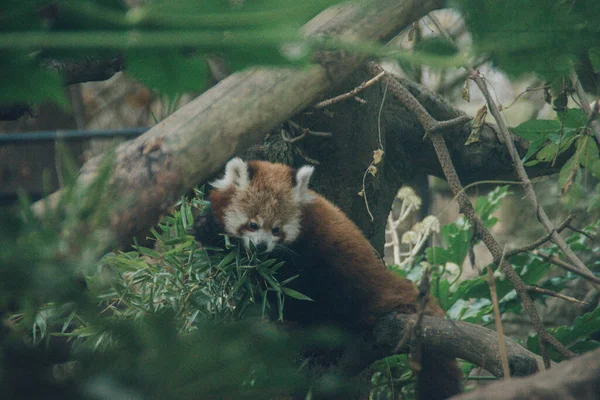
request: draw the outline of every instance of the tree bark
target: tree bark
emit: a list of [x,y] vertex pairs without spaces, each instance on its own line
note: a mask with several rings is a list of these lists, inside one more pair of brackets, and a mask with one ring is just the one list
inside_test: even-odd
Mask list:
[[[330,355],[326,353],[320,355],[310,354],[309,370],[313,379],[317,380],[321,377],[334,375],[352,377],[362,383],[358,385],[363,391],[362,396],[368,395],[369,384],[372,374],[369,367],[377,360],[392,355],[397,344],[402,340],[407,324],[416,316],[396,313],[391,313],[379,320],[372,332],[367,332],[360,341],[352,341],[353,345],[346,347],[342,354],[335,353],[335,362],[332,362]],[[474,324],[458,321],[452,321],[425,315],[420,325],[421,334],[418,339],[420,345],[430,353],[442,354],[451,358],[459,358],[482,367],[497,377],[502,377],[503,373],[498,347],[498,334],[493,330]],[[544,369],[543,358],[529,351],[510,338],[505,337],[506,351],[512,376],[528,376]]]
[[557,366],[547,371],[525,378],[517,378],[494,383],[471,392],[451,398],[457,400],[475,400],[479,399],[486,400],[526,400],[530,399],[559,400],[567,399],[590,400],[600,399],[600,348],[583,355],[561,363]]
[[[451,321],[429,316],[424,316],[421,325],[420,343],[430,351],[438,352],[447,356],[462,359],[482,367],[497,377],[502,377],[503,373],[498,348],[498,334],[493,330],[477,325],[460,321]],[[505,337],[507,355],[512,376],[527,376],[544,369],[543,361],[541,357],[529,351],[510,338]],[[407,323],[412,316],[397,314],[392,314],[379,321],[374,330],[376,343],[389,355],[391,351],[400,341]]]

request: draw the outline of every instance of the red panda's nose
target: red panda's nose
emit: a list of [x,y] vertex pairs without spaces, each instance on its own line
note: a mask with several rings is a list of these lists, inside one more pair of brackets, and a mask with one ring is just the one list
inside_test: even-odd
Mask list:
[[268,247],[266,243],[262,242],[257,244],[256,243],[256,248],[259,253],[263,253],[266,252]]

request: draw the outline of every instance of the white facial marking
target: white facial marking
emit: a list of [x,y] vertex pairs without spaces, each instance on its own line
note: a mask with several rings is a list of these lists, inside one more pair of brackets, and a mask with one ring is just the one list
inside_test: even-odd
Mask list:
[[228,234],[233,235],[237,235],[240,227],[244,225],[248,222],[248,217],[242,212],[238,210],[232,209],[234,208],[229,208],[224,215],[224,220],[225,228]]
[[300,219],[298,218],[294,218],[294,219],[286,224],[284,224],[281,228],[285,235],[285,241],[286,243],[290,243],[296,240],[296,239],[300,233]]
[[314,171],[314,167],[310,166],[303,166],[297,171],[296,176],[296,181],[297,183],[293,190],[295,200],[301,203],[306,203],[311,201],[313,197],[310,193],[308,187],[310,179]]
[[235,157],[228,162],[225,168],[225,175],[221,178],[210,183],[215,189],[226,189],[232,186],[236,187],[238,189],[243,189],[247,188],[250,182],[248,169],[248,165],[241,158]]
[[244,244],[248,248],[250,240],[256,247],[262,243],[266,244],[267,248],[266,252],[271,252],[275,247],[279,239],[270,232],[264,229],[260,229],[253,232],[243,232]]

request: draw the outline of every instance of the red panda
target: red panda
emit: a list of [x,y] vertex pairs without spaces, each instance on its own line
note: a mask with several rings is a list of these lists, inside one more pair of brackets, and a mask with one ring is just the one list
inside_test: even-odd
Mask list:
[[[283,318],[302,324],[331,323],[350,330],[360,330],[372,327],[379,317],[392,311],[413,314],[416,310],[417,291],[411,281],[400,278],[383,267],[369,242],[354,223],[339,209],[323,197],[309,189],[309,182],[314,170],[313,166],[304,166],[296,170],[286,165],[259,161],[246,162],[234,157],[226,166],[224,177],[213,182],[209,198],[214,217],[224,233],[241,239],[247,248],[252,243],[258,251],[268,252],[285,261],[282,280],[289,276],[300,275],[288,285],[311,298],[313,302],[291,299],[286,299]],[[444,399],[460,392],[460,371],[455,361],[436,354],[425,353],[422,358],[422,371],[419,375],[417,389],[419,399]],[[444,313],[434,302],[429,303],[426,314],[443,317]]]

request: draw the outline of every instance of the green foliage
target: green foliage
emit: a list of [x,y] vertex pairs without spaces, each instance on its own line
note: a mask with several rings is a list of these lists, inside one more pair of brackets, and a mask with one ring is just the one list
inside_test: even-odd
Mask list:
[[587,54],[589,48],[596,48],[600,42],[600,30],[597,23],[597,17],[600,13],[600,3],[592,0],[575,2],[558,0],[507,0],[502,2],[473,0],[455,0],[463,13],[469,30],[473,37],[474,50],[478,53],[489,54],[493,62],[503,70],[514,76],[533,72],[551,80],[568,74],[573,67],[579,64],[580,54]]
[[266,0],[242,2],[215,0],[150,1],[129,9],[120,1],[98,0],[70,0],[52,4],[45,1],[11,2],[2,5],[0,16],[0,55],[5,62],[0,68],[6,86],[0,96],[0,104],[54,102],[62,106],[68,104],[63,92],[61,77],[46,66],[49,61],[64,59],[76,61],[92,56],[100,58],[113,57],[117,54],[124,55],[126,72],[150,88],[171,96],[183,92],[203,90],[209,77],[207,59],[210,54],[223,54],[234,71],[253,65],[294,65],[307,62],[306,51],[293,56],[283,51],[282,46],[291,42],[303,43],[297,29],[319,12],[340,0],[312,0],[300,3],[289,0]]
[[414,398],[415,394],[415,377],[410,368],[408,357],[406,354],[398,354],[375,362],[370,366],[373,373],[371,380],[371,389],[370,398],[380,400],[397,398],[398,393],[407,398]]
[[[577,318],[571,326],[562,326],[548,330],[558,341],[575,353],[582,353],[593,350],[600,347],[600,342],[590,339],[590,335],[600,331],[600,307]],[[540,354],[538,335],[536,334],[528,337],[527,342],[527,347],[532,351]],[[565,359],[552,348],[548,349],[550,357],[556,361],[561,361]]]
[[[469,251],[476,243],[473,242],[473,233],[470,225],[464,217],[460,217],[458,221],[444,226],[441,230],[441,236],[446,248],[435,246],[426,249],[427,260],[430,264],[444,266],[448,263],[452,263],[461,268]],[[497,218],[491,215],[500,207],[502,199],[510,194],[507,186],[498,187],[485,197],[479,197],[475,203],[475,208],[483,223],[488,229],[497,223]],[[446,309],[445,303],[448,307],[452,305],[443,302],[442,307]],[[440,292],[440,300],[445,297]]]
[[[530,141],[529,149],[523,160],[526,166],[533,166],[540,163],[546,163],[553,164],[558,157],[568,157],[561,168],[558,181],[561,188],[565,203],[570,208],[574,208],[580,200],[585,199],[584,176],[584,171],[590,173],[595,179],[600,179],[600,158],[598,148],[592,132],[589,128],[586,113],[581,109],[566,108],[563,112],[557,112],[557,120],[533,120],[527,121],[512,129],[513,134]],[[596,197],[591,197],[587,209],[593,209],[597,203]]]
[[61,79],[58,73],[53,71],[42,69],[28,56],[16,51],[4,51],[0,50],[0,57],[3,61],[0,65],[0,73],[3,77],[2,86],[0,93],[0,104],[23,103],[47,101],[52,101],[64,107],[68,104],[66,99],[63,94],[63,89]]
[[213,0],[149,1],[132,8],[124,7],[122,1],[102,0],[70,0],[51,4],[44,1],[12,2],[2,6],[0,17],[0,56],[11,61],[1,70],[15,90],[5,90],[0,97],[0,104],[54,102],[65,107],[68,103],[62,89],[62,78],[57,74],[49,71],[48,65],[67,60],[72,63],[94,57],[100,59],[124,57],[125,72],[151,89],[172,97],[183,92],[198,92],[205,88],[209,79],[208,58],[215,54],[225,60],[224,69],[233,72],[258,65],[303,66],[310,62],[310,57],[316,49],[342,49],[367,55],[387,57],[411,64],[427,64],[433,67],[455,67],[464,63],[465,59],[442,40],[436,39],[425,41],[413,52],[385,48],[381,44],[356,40],[348,41],[327,37],[306,39],[298,29],[318,13],[341,0],[312,0],[301,2],[290,0],[259,0],[245,1]]
[[[286,295],[300,300],[311,301],[308,297],[286,286],[295,276],[280,283],[277,279],[277,270],[284,264],[272,259],[260,259],[258,255],[226,240],[225,248],[200,247],[189,232],[194,222],[194,214],[203,210],[210,205],[204,200],[202,190],[195,190],[195,197],[191,199],[182,199],[175,205],[173,213],[163,218],[156,228],[151,230],[153,246],[133,245],[133,251],[105,255],[100,262],[100,272],[88,276],[88,286],[97,298],[107,320],[115,323],[126,320],[139,320],[168,313],[174,313],[173,323],[180,332],[185,333],[197,330],[197,325],[209,320],[228,322],[240,320],[249,312],[250,316],[276,315],[279,320],[284,320],[284,301]],[[46,305],[36,316],[34,339],[51,334],[73,338],[93,344],[94,349],[109,348],[114,345],[114,339],[100,327],[94,325],[98,318],[88,320],[74,311],[65,312],[63,304]],[[45,327],[62,325],[61,333],[48,331]],[[276,307],[272,311],[270,301],[271,296],[277,299]],[[65,332],[67,325],[71,328],[69,333]]]

